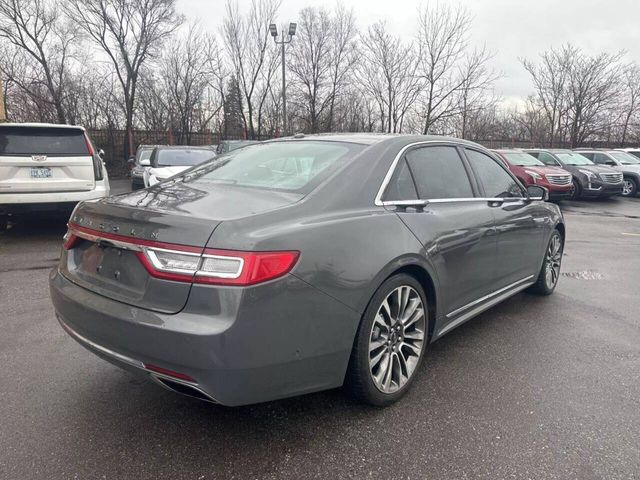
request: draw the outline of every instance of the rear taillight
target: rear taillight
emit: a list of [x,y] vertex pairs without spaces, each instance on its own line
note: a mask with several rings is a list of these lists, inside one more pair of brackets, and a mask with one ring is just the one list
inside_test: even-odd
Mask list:
[[291,271],[299,256],[299,252],[293,251],[257,252],[205,249],[202,255],[195,254],[178,250],[172,250],[150,247],[144,247],[137,255],[150,274],[157,278],[203,284],[234,285],[246,286],[264,282],[280,277]]
[[94,230],[70,223],[69,230],[64,238],[64,248],[68,250],[74,247],[80,238],[85,238],[91,241],[110,240],[119,247],[134,250],[138,258],[151,276],[167,280],[192,283],[242,286],[253,285],[271,280],[283,276],[292,270],[299,257],[299,251],[261,251],[255,252],[211,249],[163,243]]
[[95,152],[95,150],[86,132],[84,136],[88,152],[91,157],[93,161],[94,177],[97,181],[103,180],[104,176],[103,175],[103,165],[102,160]]
[[74,234],[71,230],[68,230],[64,236],[63,239],[63,247],[65,250],[69,250],[73,248],[77,243],[79,241],[79,237]]

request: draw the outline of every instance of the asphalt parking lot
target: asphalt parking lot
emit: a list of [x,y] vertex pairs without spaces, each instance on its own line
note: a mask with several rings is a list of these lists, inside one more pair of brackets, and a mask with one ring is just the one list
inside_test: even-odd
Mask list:
[[[523,293],[479,316],[432,345],[414,387],[401,402],[383,410],[357,404],[337,390],[271,403],[233,409],[216,406],[172,394],[151,383],[141,381],[88,353],[64,333],[55,319],[48,292],[48,272],[56,264],[65,218],[34,218],[20,222],[0,236],[0,360],[0,479],[114,479],[379,478],[436,479],[487,478],[627,479],[640,477],[640,199],[614,199],[605,201],[567,202],[563,205],[568,231],[562,279],[554,296],[542,298]],[[126,188],[126,182],[114,182],[116,190]]]

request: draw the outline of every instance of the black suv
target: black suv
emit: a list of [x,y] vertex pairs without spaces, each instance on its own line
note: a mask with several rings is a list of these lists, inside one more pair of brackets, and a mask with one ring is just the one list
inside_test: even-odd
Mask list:
[[527,149],[526,152],[537,158],[546,165],[558,166],[572,173],[573,177],[573,184],[572,199],[587,198],[605,198],[621,194],[623,190],[623,174],[607,166],[597,165],[581,154],[568,149]]
[[629,197],[636,197],[640,184],[640,159],[632,154],[627,152],[615,150],[581,149],[575,149],[582,155],[588,158],[598,165],[608,166],[622,173],[624,182],[622,196]]

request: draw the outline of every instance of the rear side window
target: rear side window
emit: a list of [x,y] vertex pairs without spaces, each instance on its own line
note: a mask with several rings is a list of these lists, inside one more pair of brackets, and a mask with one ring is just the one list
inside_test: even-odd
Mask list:
[[0,155],[30,156],[35,155],[60,156],[88,156],[89,152],[83,131],[76,129],[54,128],[0,127]]
[[524,193],[518,184],[497,161],[485,154],[474,150],[466,149],[466,154],[477,176],[484,188],[486,196],[490,198],[523,197]]
[[470,198],[474,196],[470,181],[461,159],[455,147],[445,146],[429,146],[410,150],[405,157],[412,174],[417,190],[420,199],[435,199]]
[[414,200],[418,199],[414,181],[404,158],[399,163],[389,184],[385,197],[385,201]]

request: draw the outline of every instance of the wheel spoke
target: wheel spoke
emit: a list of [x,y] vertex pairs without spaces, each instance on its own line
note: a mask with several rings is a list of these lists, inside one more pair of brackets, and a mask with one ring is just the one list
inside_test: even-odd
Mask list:
[[375,385],[381,392],[389,394],[401,389],[409,380],[413,374],[422,351],[427,326],[426,321],[426,310],[421,297],[415,289],[408,285],[401,285],[390,292],[380,305],[374,319],[369,338],[369,366],[372,379]]

